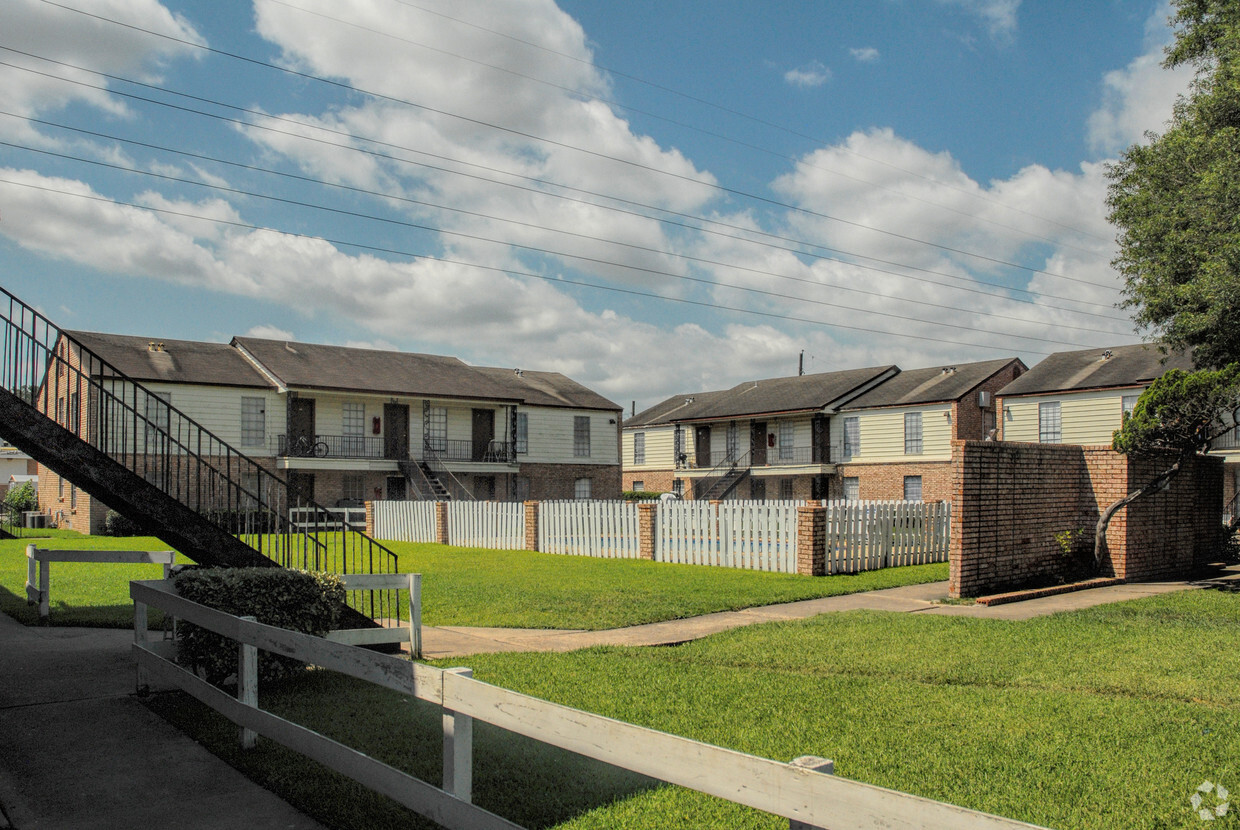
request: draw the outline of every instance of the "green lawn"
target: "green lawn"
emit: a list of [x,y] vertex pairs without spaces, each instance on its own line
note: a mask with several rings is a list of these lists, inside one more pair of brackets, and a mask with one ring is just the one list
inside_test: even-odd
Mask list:
[[[840,775],[1057,828],[1192,828],[1202,826],[1188,800],[1204,780],[1240,789],[1240,597],[1215,591],[1190,591],[1023,622],[858,612],[739,629],[675,648],[601,648],[567,654],[482,654],[463,661],[482,680],[625,720],[779,760],[809,753],[832,758]],[[778,828],[788,823],[702,796],[590,765],[478,724],[475,800],[530,827],[591,828]],[[262,704],[438,782],[438,711],[324,672],[311,672],[304,680],[262,691]],[[354,793],[333,776],[310,773],[307,763],[273,746],[242,758],[233,748],[235,732],[180,696],[159,696],[154,706],[297,804],[339,827],[425,827],[383,798]],[[1215,827],[1237,822],[1233,813]]]
[[[537,628],[604,629],[768,604],[947,579],[946,563],[888,569],[860,574],[816,578],[709,567],[452,547],[433,544],[387,543],[399,556],[399,570],[423,573],[423,624]],[[52,565],[52,625],[132,626],[128,580],[160,578],[159,566],[56,564]],[[68,531],[49,531],[51,539],[0,540],[0,611],[28,623],[36,621],[37,611],[25,604],[26,545],[32,542],[42,547],[149,550],[166,550],[169,545],[153,537],[85,537]]]

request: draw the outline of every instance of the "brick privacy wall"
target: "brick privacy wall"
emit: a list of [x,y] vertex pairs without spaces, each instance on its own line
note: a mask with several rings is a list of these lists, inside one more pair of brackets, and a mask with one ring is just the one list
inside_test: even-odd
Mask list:
[[643,482],[643,489],[647,491],[668,492],[673,491],[673,480],[678,477],[674,470],[649,470],[645,471],[624,471],[622,478],[622,489],[627,490],[634,490],[633,481],[639,481]]
[[923,501],[951,500],[953,496],[952,461],[874,464],[842,464],[837,467],[838,472],[831,484],[831,498],[843,498],[842,479],[846,477],[858,477],[860,499],[898,500],[903,498],[904,476],[922,475]]
[[[1129,459],[1107,448],[1007,442],[953,441],[952,484],[952,527],[949,559],[951,596],[973,596],[1058,577],[1067,563],[1055,534],[1082,527],[1086,530],[1085,548],[1092,550],[1092,531],[1103,508],[1155,476],[1170,463],[1167,456]],[[1222,467],[1219,459],[1197,458],[1173,482],[1168,491],[1147,497],[1118,512],[1108,527],[1103,573],[1135,581],[1183,575],[1214,548],[1221,519]]]
[[621,465],[522,464],[519,475],[529,478],[530,486],[528,498],[535,501],[574,499],[576,478],[592,478],[592,499],[605,500],[619,499],[621,495]]

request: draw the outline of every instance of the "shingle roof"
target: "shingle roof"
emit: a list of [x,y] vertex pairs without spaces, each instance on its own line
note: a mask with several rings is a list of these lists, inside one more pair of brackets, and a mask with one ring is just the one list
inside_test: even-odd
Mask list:
[[1021,362],[1016,358],[1000,359],[945,367],[940,366],[904,371],[844,405],[841,409],[856,409],[944,402],[959,400],[987,379],[1015,362]]
[[540,406],[608,410],[620,410],[621,406],[615,403],[560,373],[522,370],[520,376],[512,369],[485,367],[475,367],[475,371],[481,373],[498,385],[507,390],[512,397],[519,398],[527,404]]
[[724,391],[702,392],[675,395],[638,413],[624,421],[625,427],[634,426],[652,426],[670,424],[676,419],[680,418],[689,407],[697,405],[699,401],[703,404],[716,397],[728,394]]
[[377,350],[242,337],[234,337],[232,343],[242,348],[285,387],[398,395],[516,401],[521,397],[455,357]]
[[[272,384],[257,371],[244,357],[228,344],[178,340],[76,331],[64,332],[127,376],[138,381],[235,386],[251,388],[269,388]],[[152,350],[150,343],[162,344],[162,350]]]
[[1129,387],[1147,384],[1172,368],[1193,370],[1192,359],[1185,353],[1162,354],[1156,347],[1144,344],[1135,345],[1064,352],[1052,354],[998,392],[998,396],[1008,396],[1115,387]]

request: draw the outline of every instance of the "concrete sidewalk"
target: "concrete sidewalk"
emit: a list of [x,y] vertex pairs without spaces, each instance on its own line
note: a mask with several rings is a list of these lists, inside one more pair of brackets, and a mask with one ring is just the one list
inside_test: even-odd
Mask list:
[[321,830],[321,826],[253,782],[147,709],[134,695],[135,667],[130,651],[132,631],[74,628],[29,628],[0,613],[0,828],[19,830],[74,830],[139,827],[208,830],[242,827],[269,830]]
[[[560,652],[601,645],[632,646],[676,645],[742,626],[772,621],[804,619],[825,613],[862,609],[991,619],[1018,620],[1199,587],[1204,584],[1184,581],[1124,584],[994,606],[968,605],[945,605],[935,602],[947,596],[949,584],[945,581],[839,596],[821,598],[712,614],[692,618],[598,631],[485,628],[445,626],[423,628],[423,654],[428,659],[453,658],[480,653],[535,651]],[[1226,578],[1240,580],[1240,571]]]

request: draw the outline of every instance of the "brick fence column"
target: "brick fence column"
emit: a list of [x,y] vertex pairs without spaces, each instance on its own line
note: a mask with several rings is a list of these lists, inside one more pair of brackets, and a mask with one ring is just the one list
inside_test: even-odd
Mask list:
[[365,534],[371,538],[375,538],[374,527],[374,505],[372,501],[368,500],[364,502],[365,514]]
[[656,526],[657,504],[649,503],[642,503],[638,505],[639,517],[639,559],[654,561],[656,547]]
[[523,504],[524,510],[525,530],[524,549],[528,551],[538,551],[539,527],[539,501],[525,501]]
[[448,506],[447,502],[440,501],[435,503],[436,541],[441,544],[449,544],[449,529]]
[[811,506],[807,505],[797,508],[797,574],[821,577],[826,574],[826,508],[820,505]]

